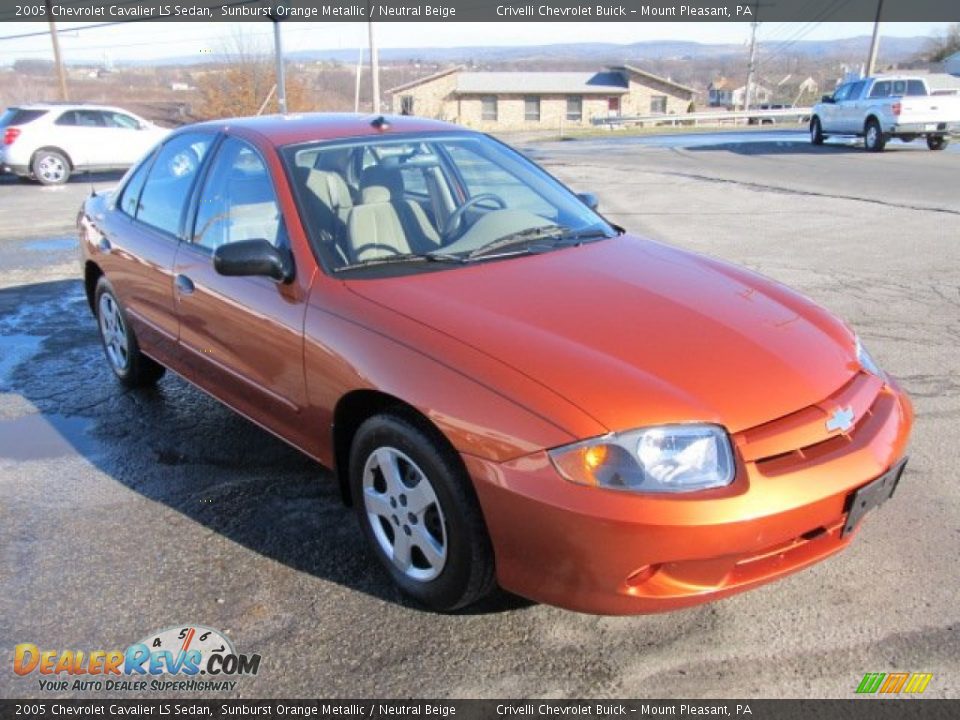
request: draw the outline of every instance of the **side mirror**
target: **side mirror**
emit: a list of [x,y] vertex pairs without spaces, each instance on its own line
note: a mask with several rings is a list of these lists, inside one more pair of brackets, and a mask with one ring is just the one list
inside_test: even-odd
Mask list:
[[833,96],[831,95],[823,95],[821,99],[821,102],[831,104],[835,102]]
[[215,271],[224,276],[262,276],[269,277],[279,282],[289,283],[294,277],[293,259],[288,250],[278,248],[264,239],[252,239],[229,243],[216,248],[213,254],[213,264]]
[[599,199],[594,193],[588,192],[577,194],[578,199],[591,210],[596,211],[599,206]]

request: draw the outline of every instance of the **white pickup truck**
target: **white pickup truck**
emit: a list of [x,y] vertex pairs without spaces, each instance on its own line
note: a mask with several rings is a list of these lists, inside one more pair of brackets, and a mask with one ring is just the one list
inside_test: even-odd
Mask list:
[[825,138],[832,135],[849,135],[862,136],[867,151],[881,152],[890,138],[897,138],[908,142],[924,136],[930,150],[942,150],[947,146],[951,134],[960,134],[960,95],[934,95],[923,78],[909,76],[878,76],[841,84],[833,95],[825,96],[813,109],[809,129],[813,145],[821,145]]

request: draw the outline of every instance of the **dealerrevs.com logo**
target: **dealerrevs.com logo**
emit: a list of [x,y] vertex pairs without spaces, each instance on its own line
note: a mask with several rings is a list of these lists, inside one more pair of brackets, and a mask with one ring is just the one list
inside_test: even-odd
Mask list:
[[230,640],[220,631],[200,625],[193,624],[152,633],[123,650],[42,649],[31,643],[22,643],[15,646],[13,672],[22,677],[37,676],[40,691],[94,691],[117,692],[171,691],[233,691],[240,677],[257,675],[261,658],[260,654],[238,654]]

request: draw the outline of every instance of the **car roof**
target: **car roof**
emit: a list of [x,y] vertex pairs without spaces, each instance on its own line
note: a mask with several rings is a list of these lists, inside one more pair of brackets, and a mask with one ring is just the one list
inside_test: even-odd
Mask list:
[[56,102],[35,102],[31,103],[14,104],[9,107],[24,110],[88,110],[118,112],[129,114],[135,114],[127,110],[112,106],[88,104],[84,103]]
[[215,120],[187,126],[183,129],[210,128],[222,131],[236,129],[257,133],[276,146],[288,145],[320,140],[367,136],[379,136],[388,137],[395,134],[464,131],[462,127],[449,123],[412,116],[347,113],[295,113],[286,115],[273,115]]

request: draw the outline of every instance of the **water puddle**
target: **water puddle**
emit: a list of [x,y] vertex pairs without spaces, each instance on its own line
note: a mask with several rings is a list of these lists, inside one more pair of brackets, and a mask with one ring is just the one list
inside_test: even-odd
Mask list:
[[8,386],[8,379],[14,368],[34,355],[39,351],[42,342],[45,338],[33,335],[26,335],[12,334],[0,336],[0,387]]
[[65,236],[61,237],[34,241],[29,242],[24,245],[25,250],[37,252],[50,252],[74,250],[78,245],[77,239],[73,236]]
[[88,418],[38,414],[32,414],[10,420],[0,421],[0,458],[22,461],[56,458],[74,454],[88,454],[96,447],[96,441],[87,433],[93,422]]

